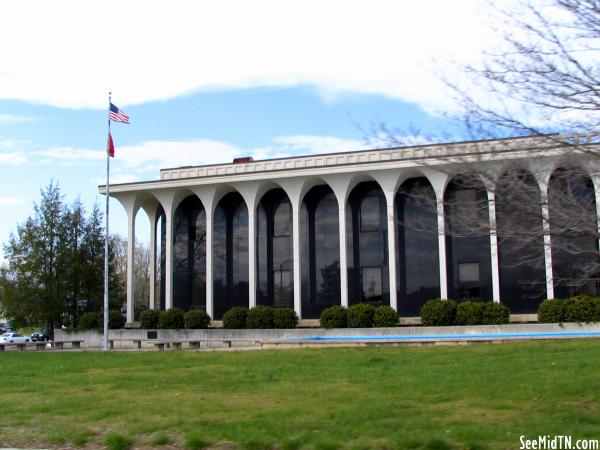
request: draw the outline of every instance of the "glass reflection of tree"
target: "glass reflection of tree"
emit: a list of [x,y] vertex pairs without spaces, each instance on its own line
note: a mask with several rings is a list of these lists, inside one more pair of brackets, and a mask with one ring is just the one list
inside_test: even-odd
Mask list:
[[[279,265],[278,273],[279,275],[279,283],[277,284],[275,279],[273,280],[275,285],[274,293],[274,297],[273,306],[287,306],[291,300],[291,282],[290,271],[293,260],[289,259]],[[284,274],[285,276],[285,285],[284,282]]]
[[317,298],[318,303],[331,304],[339,303],[340,295],[340,270],[339,261],[334,261],[334,262],[321,268],[321,276],[322,280]]
[[374,277],[373,277],[369,285],[368,292],[370,295],[369,294],[368,298],[374,298],[375,296],[375,289],[376,283]]

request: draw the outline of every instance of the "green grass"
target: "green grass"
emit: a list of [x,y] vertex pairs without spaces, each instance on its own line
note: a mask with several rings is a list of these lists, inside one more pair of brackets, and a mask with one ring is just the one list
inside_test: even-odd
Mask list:
[[61,447],[68,445],[117,448],[196,448],[215,446],[222,448],[334,449],[393,448],[422,449],[502,449],[519,447],[519,436],[570,434],[576,439],[600,437],[600,340],[571,341],[459,346],[295,350],[205,353],[189,352],[99,353],[70,353],[8,352],[0,355],[0,446]]

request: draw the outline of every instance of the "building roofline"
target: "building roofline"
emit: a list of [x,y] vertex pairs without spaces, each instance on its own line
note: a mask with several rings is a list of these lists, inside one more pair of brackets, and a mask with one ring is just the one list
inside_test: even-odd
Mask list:
[[[548,137],[561,135],[558,133],[550,133],[544,134],[520,136],[516,136],[501,138],[494,138],[475,140],[456,141],[439,143],[424,144],[390,147],[385,147],[365,149],[328,153],[318,153],[307,155],[299,155],[284,157],[272,158],[253,160],[252,163],[273,161],[290,160],[304,158],[308,156],[315,157],[353,154],[376,151],[385,151],[405,149],[407,150],[428,147],[433,147],[453,145],[464,145],[468,144],[504,141]],[[217,163],[202,165],[189,165],[163,168],[159,171],[165,171],[181,169],[198,168],[204,168],[215,167],[230,164],[235,164],[232,162]]]

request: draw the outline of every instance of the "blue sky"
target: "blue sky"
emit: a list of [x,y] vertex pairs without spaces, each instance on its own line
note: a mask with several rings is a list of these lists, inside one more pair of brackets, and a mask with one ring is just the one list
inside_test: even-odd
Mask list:
[[[477,0],[401,2],[395,1],[310,1],[128,2],[26,1],[3,5],[0,17],[0,39],[7,44],[0,59],[0,173],[3,181],[0,196],[0,242],[5,242],[13,229],[29,215],[42,187],[54,178],[69,202],[79,196],[87,207],[104,201],[96,186],[104,180],[108,90],[113,91],[113,102],[131,117],[131,125],[113,124],[112,131],[117,153],[110,170],[114,183],[157,179],[161,167],[226,162],[237,156],[251,155],[256,158],[365,149],[363,129],[378,121],[405,128],[433,132],[448,125],[442,114],[454,111],[456,107],[435,72],[460,77],[459,64],[477,62],[483,49],[493,43],[489,23],[494,15]],[[111,203],[111,230],[125,235],[125,215],[119,203]],[[137,235],[146,239],[149,225],[139,220]]]

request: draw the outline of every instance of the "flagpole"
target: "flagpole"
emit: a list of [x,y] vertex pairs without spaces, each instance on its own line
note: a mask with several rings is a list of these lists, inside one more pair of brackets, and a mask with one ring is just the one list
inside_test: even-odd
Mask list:
[[[108,335],[109,303],[109,203],[110,189],[109,178],[110,160],[108,148],[106,150],[106,202],[105,225],[105,257],[104,280],[104,306],[103,327],[104,331],[103,340],[103,351],[109,351]],[[108,132],[107,143],[110,136],[110,117],[111,93],[109,91],[109,101],[107,114],[108,118]]]

